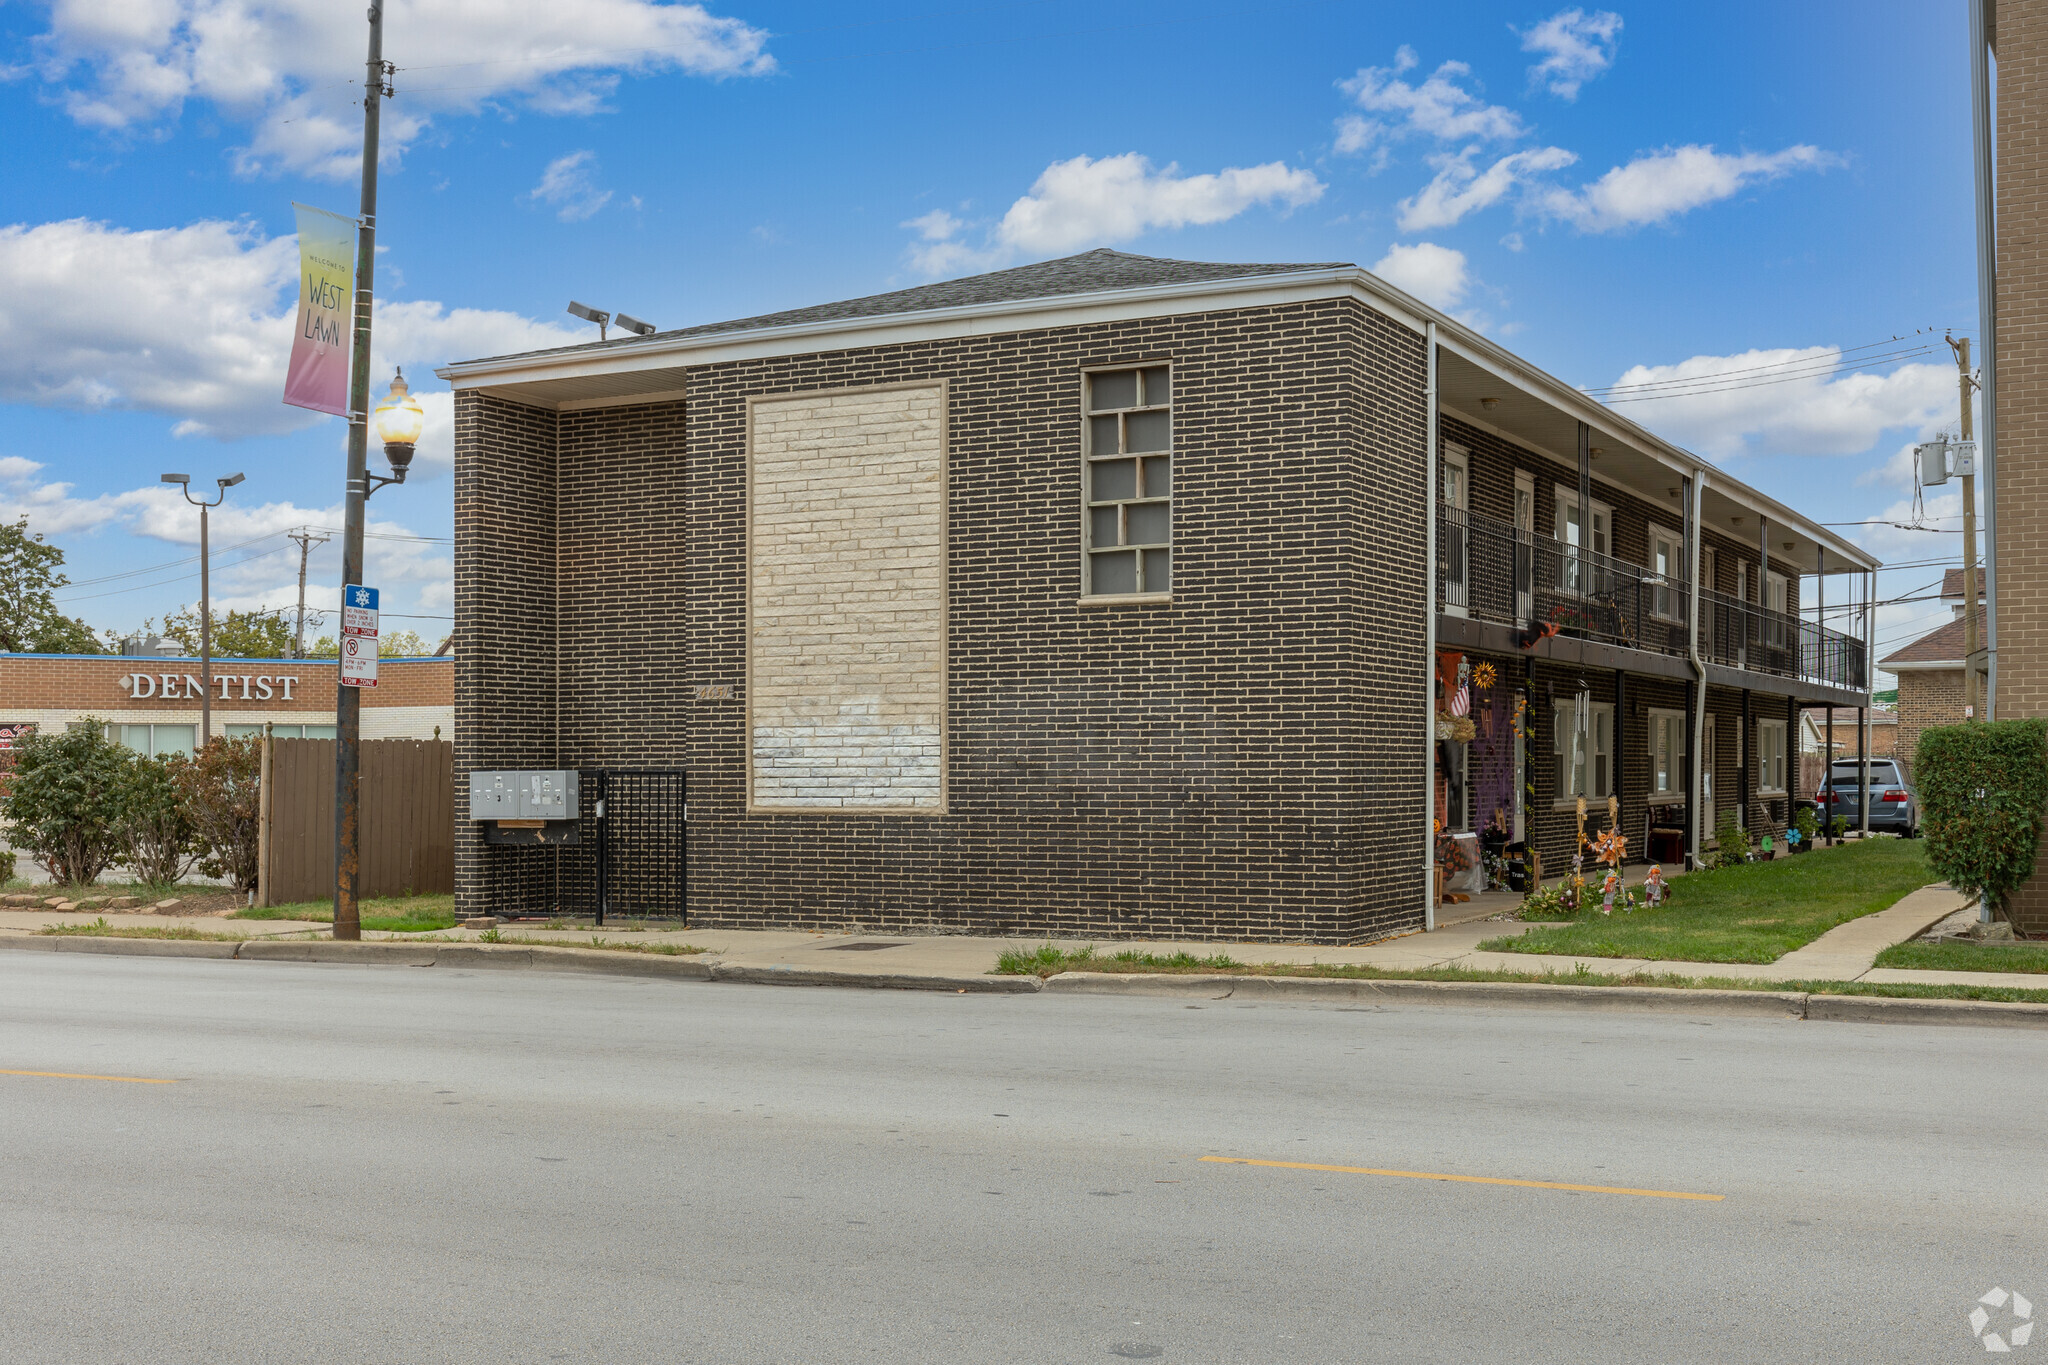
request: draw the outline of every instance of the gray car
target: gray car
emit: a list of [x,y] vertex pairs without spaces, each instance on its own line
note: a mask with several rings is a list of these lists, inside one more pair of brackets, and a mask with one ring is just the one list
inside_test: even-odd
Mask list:
[[[1917,794],[1894,759],[1872,758],[1869,762],[1869,827],[1874,831],[1892,832],[1911,839],[1919,834],[1919,808]],[[1837,816],[1847,819],[1849,829],[1860,828],[1859,792],[1863,760],[1837,760],[1832,766],[1830,778],[1815,796],[1823,818]]]

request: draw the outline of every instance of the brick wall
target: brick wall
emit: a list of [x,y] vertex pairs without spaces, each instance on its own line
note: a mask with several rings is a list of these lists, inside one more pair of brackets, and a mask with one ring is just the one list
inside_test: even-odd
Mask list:
[[[2008,3],[1998,8],[1996,82],[1997,156],[1997,565],[1998,664],[1996,714],[2002,718],[2048,717],[2048,263],[2040,248],[2040,224],[2048,215],[2048,40],[2048,8]],[[2015,923],[2028,933],[2048,933],[2048,857],[2042,858],[2035,878],[2015,896]]]
[[1910,773],[1920,734],[1930,727],[1959,724],[1964,720],[1964,675],[1961,667],[1950,670],[1903,670],[1896,675],[1899,689],[1896,732],[1897,753],[1905,759]]
[[[52,711],[113,717],[128,712],[190,711],[196,719],[201,697],[199,660],[126,657],[0,655],[0,711]],[[331,720],[335,708],[336,666],[332,660],[215,659],[211,662],[214,677],[213,710],[261,719],[272,714],[301,721],[321,713]],[[452,706],[455,661],[442,658],[380,662],[378,687],[364,690],[364,707]],[[148,676],[147,693],[127,680],[137,673]],[[288,701],[284,678],[292,679]],[[167,693],[166,675],[176,691]]]
[[[1323,302],[728,364],[692,371],[685,403],[551,415],[468,392],[457,403],[458,767],[674,762],[684,740],[691,789],[690,902],[695,923],[1349,940],[1420,924],[1425,785],[1421,337],[1348,301]],[[948,814],[750,814],[746,807],[747,400],[834,388],[942,381],[948,386]],[[1172,601],[1110,608],[1080,605],[1081,368],[1162,361],[1175,370],[1175,583]],[[485,848],[462,821],[458,890],[465,911],[577,866],[575,850]],[[664,678],[646,656],[687,664]]]

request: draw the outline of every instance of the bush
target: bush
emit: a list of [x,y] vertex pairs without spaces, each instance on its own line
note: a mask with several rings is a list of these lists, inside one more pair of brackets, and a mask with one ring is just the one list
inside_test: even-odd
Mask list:
[[11,883],[15,880],[17,861],[16,854],[10,851],[0,852],[0,885]]
[[56,883],[89,886],[111,865],[120,850],[115,828],[119,812],[118,790],[132,752],[106,737],[104,722],[89,717],[61,731],[35,733],[17,739],[12,752],[12,770],[0,808],[9,844],[27,853]]
[[257,886],[261,741],[254,735],[237,739],[215,738],[190,761],[179,768],[177,779],[202,852],[199,869],[208,876],[226,878],[238,890],[249,891]]
[[1796,811],[1793,824],[1800,834],[1802,842],[1810,848],[1814,842],[1819,828],[1819,821],[1816,811],[1810,807],[1801,806]]
[[115,831],[121,850],[120,859],[140,881],[153,885],[168,885],[180,881],[200,855],[197,832],[187,810],[179,773],[191,762],[179,754],[151,758],[135,754],[125,767],[118,792]]
[[1733,814],[1723,817],[1716,830],[1715,838],[1718,846],[1713,865],[1718,868],[1740,865],[1748,861],[1752,846],[1748,832],[1738,825]]
[[2048,806],[2048,721],[2012,720],[1933,728],[1922,732],[1917,753],[1918,785],[1929,866],[1956,888],[1985,898],[2002,911],[2006,898],[2032,875],[2039,845],[2044,806]]

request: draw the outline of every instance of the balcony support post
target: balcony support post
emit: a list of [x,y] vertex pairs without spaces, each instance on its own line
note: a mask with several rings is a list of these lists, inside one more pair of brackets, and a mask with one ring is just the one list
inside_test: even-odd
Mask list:
[[1426,369],[1425,414],[1425,524],[1426,528],[1425,643],[1423,670],[1425,710],[1424,755],[1423,889],[1425,932],[1436,929],[1435,804],[1437,635],[1436,628],[1440,586],[1438,558],[1439,440],[1438,349],[1436,324],[1432,321],[1425,324]]
[[1700,561],[1701,534],[1699,505],[1707,484],[1704,469],[1696,469],[1683,481],[1684,549],[1686,573],[1690,587],[1688,597],[1687,656],[1694,672],[1695,684],[1688,696],[1688,740],[1685,764],[1688,866],[1700,867],[1702,794],[1699,774],[1704,770],[1698,753],[1703,742],[1706,679],[1705,666],[1699,651],[1699,619],[1700,589],[1694,568]]

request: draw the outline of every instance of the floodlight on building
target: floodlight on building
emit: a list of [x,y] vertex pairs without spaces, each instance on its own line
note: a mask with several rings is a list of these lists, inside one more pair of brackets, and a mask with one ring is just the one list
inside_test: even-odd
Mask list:
[[587,321],[595,322],[600,328],[600,340],[608,339],[606,330],[613,317],[609,312],[592,308],[579,302],[571,300],[566,311],[572,315]]
[[621,312],[615,315],[614,322],[623,329],[641,336],[651,335],[657,330],[654,324],[639,319]]
[[403,483],[424,425],[424,409],[412,395],[400,369],[396,371],[386,398],[378,404],[374,412],[373,422],[378,439],[384,444],[385,453],[393,471],[393,477],[378,483]]

